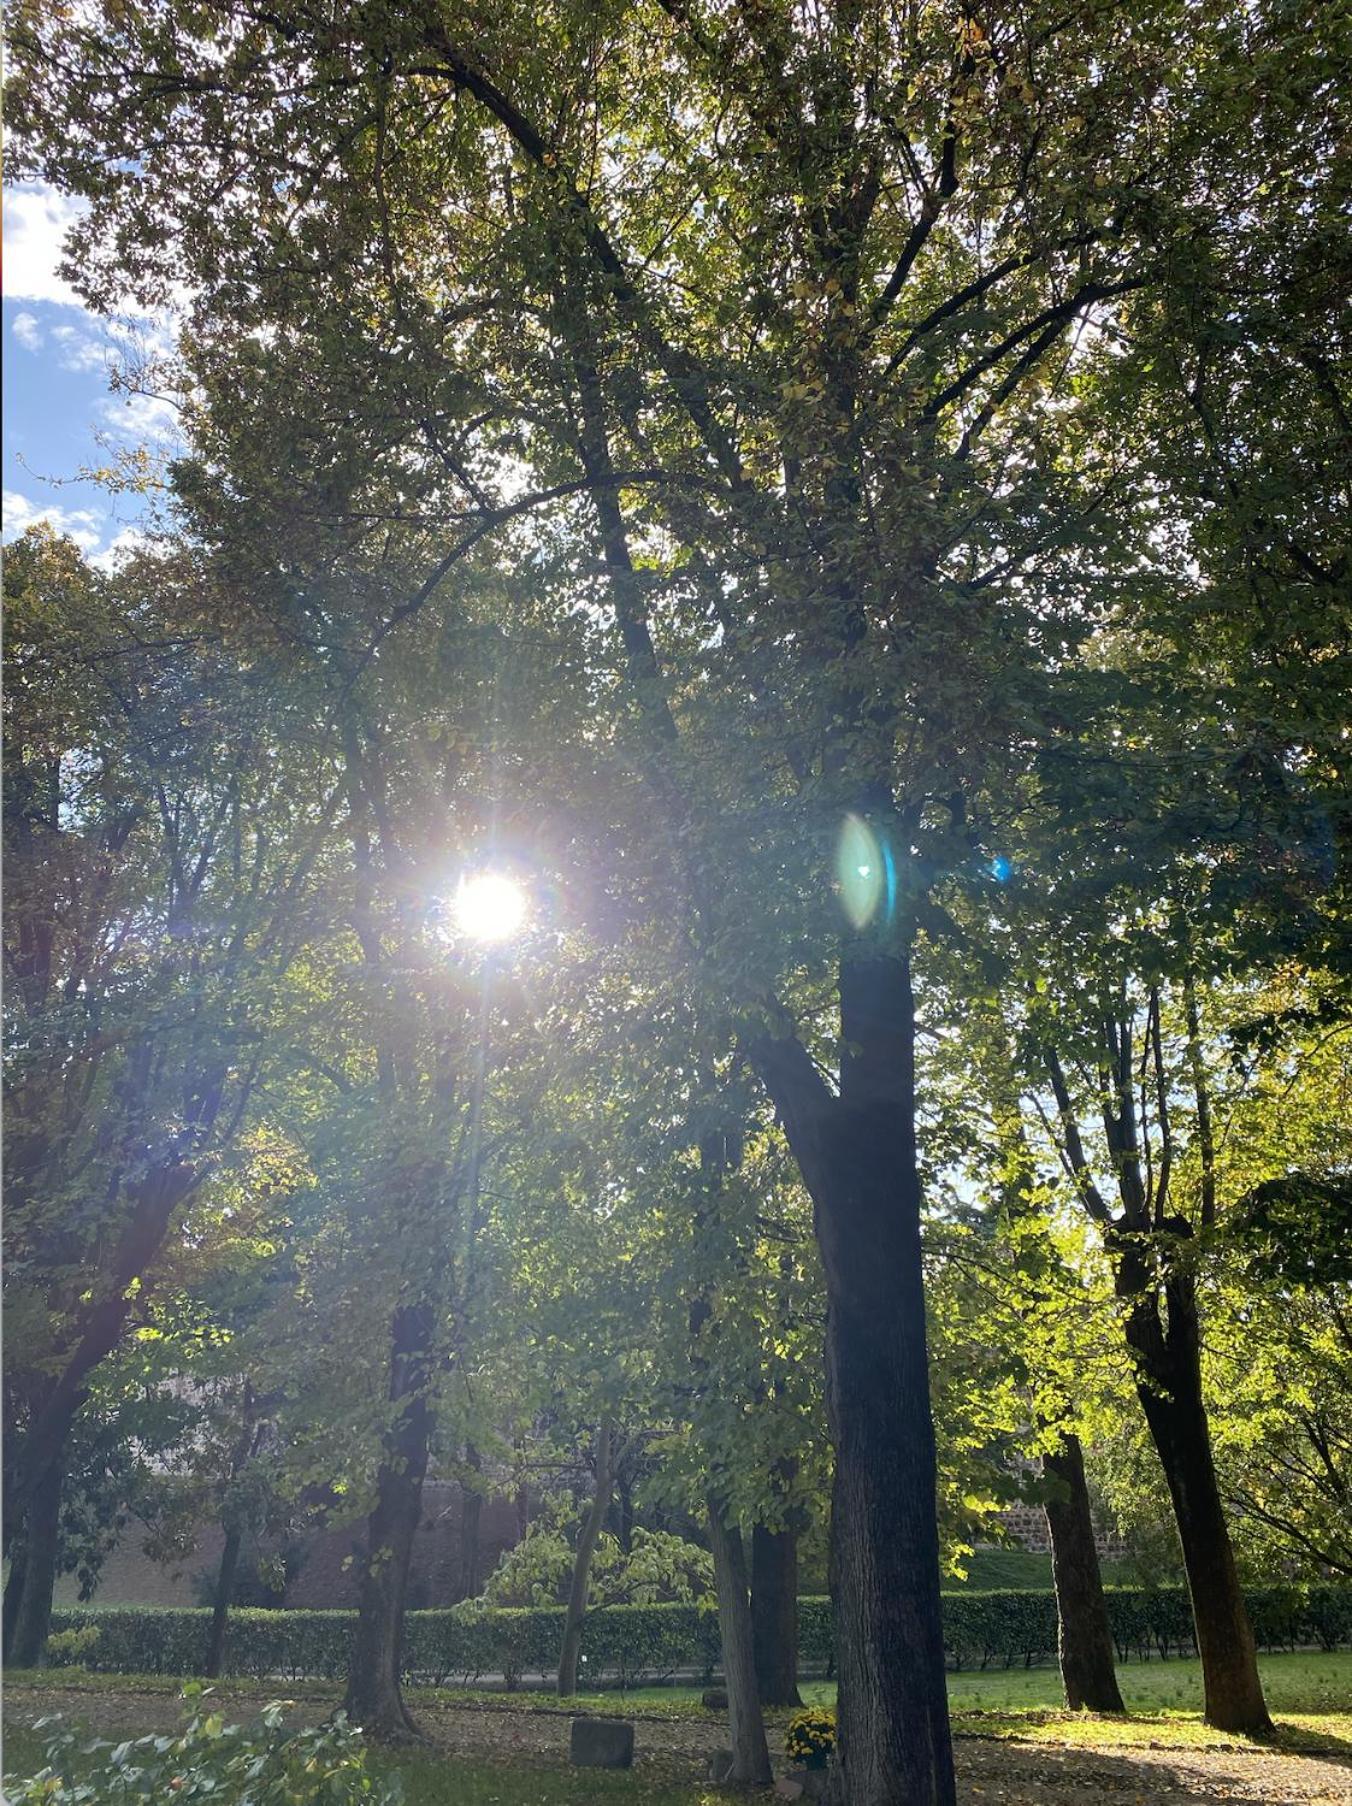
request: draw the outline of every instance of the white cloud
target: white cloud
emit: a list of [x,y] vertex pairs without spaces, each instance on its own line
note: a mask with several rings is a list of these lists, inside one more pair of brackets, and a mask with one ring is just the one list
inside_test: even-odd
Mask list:
[[14,336],[23,348],[31,352],[38,352],[43,342],[43,335],[40,323],[35,315],[25,311],[17,314],[13,319],[11,329]]
[[113,359],[113,349],[107,337],[84,331],[70,324],[60,324],[51,329],[50,337],[59,348],[58,360],[64,369],[75,371],[107,370]]
[[177,449],[182,443],[181,411],[173,399],[162,395],[120,391],[105,398],[99,403],[98,414],[108,429],[121,442],[133,441],[166,451]]
[[89,560],[93,567],[105,572],[113,572],[131,556],[151,544],[150,537],[140,529],[129,527],[119,532],[105,549]]
[[3,490],[3,534],[6,539],[19,536],[32,525],[44,523],[70,538],[85,553],[91,552],[99,543],[102,536],[99,525],[103,515],[87,509],[67,510],[55,505],[41,507],[19,492]]
[[44,184],[17,184],[5,190],[3,236],[4,294],[10,300],[55,302],[82,308],[80,297],[58,273],[66,234],[86,210],[86,204]]

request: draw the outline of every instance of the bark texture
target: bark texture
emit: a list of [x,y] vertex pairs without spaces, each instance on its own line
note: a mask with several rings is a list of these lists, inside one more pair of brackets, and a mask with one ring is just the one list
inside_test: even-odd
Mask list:
[[588,1600],[591,1568],[596,1546],[610,1506],[613,1483],[613,1428],[610,1418],[602,1418],[597,1435],[595,1457],[595,1489],[593,1498],[579,1536],[574,1562],[566,1611],[557,1685],[558,1694],[565,1698],[576,1694],[582,1629]]
[[1077,1436],[1063,1434],[1059,1446],[1042,1457],[1044,1476],[1051,1482],[1045,1507],[1052,1548],[1053,1573],[1058,1615],[1058,1652],[1066,1704],[1070,1709],[1112,1714],[1125,1712],[1115,1670],[1115,1651],[1103,1589],[1081,1447]]
[[400,1678],[404,1608],[414,1539],[419,1521],[433,1418],[428,1396],[433,1313],[429,1305],[421,1303],[397,1308],[392,1321],[390,1399],[398,1409],[387,1437],[377,1480],[377,1500],[368,1522],[368,1539],[344,1706],[350,1719],[374,1739],[399,1742],[419,1735],[403,1701]]
[[761,1704],[772,1706],[801,1706],[797,1682],[798,1609],[797,1604],[798,1567],[797,1534],[792,1528],[770,1529],[760,1523],[754,1527],[752,1538],[751,1603],[756,1674]]
[[828,1292],[827,1399],[835,1443],[831,1564],[839,1676],[837,1798],[841,1806],[952,1806],[955,1797],[940,1605],[934,1434],[930,1409],[914,1120],[914,1012],[908,961],[902,953],[848,951],[841,964],[842,1056],[840,1094],[831,1093],[804,1047],[794,1037],[764,1038],[747,1048],[779,1112],[813,1203]]
[[45,1665],[59,1550],[59,1514],[64,1475],[61,1465],[50,1462],[30,1500],[25,1522],[22,1558],[15,1563],[14,1576],[19,1582],[11,1621],[7,1596],[6,1613],[9,1644],[4,1657],[6,1665],[21,1668],[37,1668]]
[[734,1760],[728,1779],[734,1785],[763,1787],[771,1785],[772,1776],[756,1671],[750,1599],[743,1541],[739,1529],[725,1522],[721,1501],[712,1493],[708,1500],[708,1525],[714,1566],[725,1683],[729,1704],[729,1738]]
[[204,1678],[215,1678],[221,1674],[229,1619],[243,1538],[242,1526],[233,1523],[226,1531],[219,1567],[206,1653],[202,1671]]

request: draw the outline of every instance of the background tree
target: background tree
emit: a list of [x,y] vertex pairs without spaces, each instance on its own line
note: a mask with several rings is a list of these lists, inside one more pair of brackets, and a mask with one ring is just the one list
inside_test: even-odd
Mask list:
[[6,558],[10,677],[6,695],[7,997],[8,1285],[37,1335],[7,1372],[8,1659],[32,1665],[41,1659],[50,1611],[58,1516],[69,1436],[95,1374],[144,1314],[165,1245],[194,1233],[186,1212],[214,1212],[208,1186],[230,1157],[270,1052],[264,1027],[273,990],[305,936],[304,890],[330,803],[320,772],[292,742],[265,663],[240,664],[220,645],[201,602],[206,580],[190,558],[142,565],[111,581],[84,569],[70,546],[38,533]]

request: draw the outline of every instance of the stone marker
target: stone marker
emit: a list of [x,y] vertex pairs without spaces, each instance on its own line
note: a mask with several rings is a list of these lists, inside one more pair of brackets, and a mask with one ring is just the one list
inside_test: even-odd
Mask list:
[[729,1698],[725,1689],[716,1687],[709,1687],[701,1694],[701,1704],[705,1709],[717,1711],[727,1710],[729,1705]]
[[708,1760],[706,1773],[710,1782],[718,1787],[729,1779],[734,1765],[734,1752],[727,1748],[718,1748],[713,1751]]
[[633,1723],[609,1718],[579,1717],[572,1719],[570,1741],[570,1760],[573,1765],[627,1770],[633,1764],[635,1728]]
[[777,1797],[786,1800],[798,1800],[803,1796],[804,1790],[800,1780],[784,1777],[776,1782],[774,1792]]

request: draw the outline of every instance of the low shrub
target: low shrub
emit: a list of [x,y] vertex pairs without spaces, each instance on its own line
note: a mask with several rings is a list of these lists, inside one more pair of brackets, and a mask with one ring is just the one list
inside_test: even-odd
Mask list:
[[340,1716],[321,1726],[293,1731],[285,1729],[281,1702],[269,1704],[252,1727],[226,1724],[221,1714],[204,1710],[208,1695],[195,1683],[185,1690],[189,1717],[178,1735],[153,1734],[117,1743],[90,1740],[58,1718],[40,1719],[35,1729],[46,1732],[44,1767],[31,1777],[5,1780],[8,1806],[128,1806],[142,1801],[212,1801],[214,1806],[253,1806],[262,1801],[288,1802],[288,1806],[396,1806],[401,1796],[396,1780],[379,1780],[367,1770],[360,1735]]
[[[407,1681],[435,1685],[468,1685],[500,1673],[512,1687],[526,1674],[549,1674],[556,1668],[562,1634],[563,1608],[494,1608],[475,1601],[440,1610],[410,1612],[405,1619],[404,1672]],[[589,1613],[583,1626],[583,1672],[590,1681],[611,1680],[628,1687],[660,1681],[682,1670],[710,1676],[721,1660],[717,1614],[706,1605],[658,1604],[604,1607]],[[111,1672],[189,1675],[201,1670],[210,1617],[206,1610],[122,1606],[70,1608],[54,1614],[51,1660]],[[240,1608],[231,1613],[224,1672],[259,1678],[339,1680],[345,1673],[354,1615],[348,1611],[301,1611]],[[1055,1659],[1057,1624],[1054,1596],[1044,1590],[945,1593],[943,1603],[946,1650],[954,1668],[1030,1666]],[[1267,1649],[1314,1644],[1330,1650],[1352,1641],[1352,1588],[1328,1584],[1253,1589],[1247,1596],[1257,1642]],[[1120,1660],[1193,1653],[1192,1619],[1186,1589],[1111,1587],[1105,1590],[1113,1634]],[[799,1657],[807,1667],[832,1669],[833,1633],[830,1601],[803,1598],[799,1603]]]

